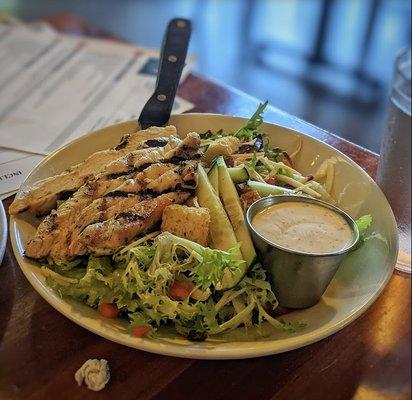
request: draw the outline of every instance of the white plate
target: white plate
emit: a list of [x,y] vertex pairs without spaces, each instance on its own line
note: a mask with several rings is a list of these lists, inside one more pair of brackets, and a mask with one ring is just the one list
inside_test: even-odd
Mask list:
[[[94,310],[82,304],[62,299],[47,287],[37,267],[23,257],[25,245],[35,232],[31,219],[25,215],[11,218],[10,229],[14,252],[24,274],[38,293],[57,310],[76,323],[93,332],[110,340],[135,348],[155,353],[191,358],[216,359],[246,358],[274,354],[298,348],[320,340],[343,328],[366,311],[383,289],[392,275],[397,255],[398,243],[395,219],[385,197],[375,183],[359,166],[334,148],[312,138],[279,126],[265,124],[264,130],[270,137],[271,143],[293,153],[302,139],[302,148],[296,160],[297,169],[307,174],[313,173],[322,161],[330,157],[337,157],[336,177],[333,189],[340,206],[355,218],[367,213],[372,214],[374,219],[373,228],[384,240],[373,239],[346,259],[320,302],[312,308],[291,313],[285,316],[285,320],[306,322],[308,328],[290,335],[265,326],[265,337],[260,337],[252,330],[238,329],[228,334],[199,343],[190,342],[172,333],[163,333],[157,339],[135,338],[124,332],[122,321],[104,320]],[[82,160],[91,153],[115,145],[121,136],[135,129],[137,122],[131,121],[103,129],[81,138],[56,151],[37,166],[24,182],[22,189],[30,187],[37,180],[53,175]],[[233,131],[243,124],[244,118],[207,114],[185,114],[173,116],[170,123],[175,125],[181,135],[191,131],[203,132],[209,129]]]

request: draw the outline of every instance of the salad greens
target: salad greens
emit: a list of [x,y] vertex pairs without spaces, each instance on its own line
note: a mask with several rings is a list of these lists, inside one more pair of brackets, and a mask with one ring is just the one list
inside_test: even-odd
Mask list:
[[355,221],[357,225],[359,232],[360,237],[363,239],[366,233],[366,232],[371,225],[372,223],[372,216],[369,214],[361,217]]
[[284,161],[285,157],[285,154],[282,149],[278,148],[279,147],[272,148],[270,147],[269,142],[266,137],[266,139],[264,145],[264,153],[267,158],[272,161],[276,162],[280,162]]
[[263,102],[265,103],[260,103],[257,109],[251,117],[246,123],[246,124],[234,132],[225,132],[221,129],[216,132],[209,130],[199,135],[204,140],[210,139],[215,140],[222,137],[227,136],[234,136],[240,140],[248,142],[258,137],[258,136],[262,136],[262,132],[260,128],[263,122],[263,113],[266,107],[267,107],[268,101]]
[[257,140],[263,141],[262,151],[250,151],[246,154],[232,154],[235,165],[245,168],[250,179],[257,182],[272,184],[271,182],[276,181],[276,188],[283,187],[294,190],[295,193],[306,195],[335,204],[334,200],[330,195],[330,190],[333,185],[333,177],[327,178],[329,190],[326,190],[325,186],[314,180],[314,176],[304,176],[299,172],[293,168],[293,163],[291,158],[285,151],[277,147],[271,148],[269,142],[267,135],[262,131],[261,126],[263,122],[263,113],[268,103],[267,101],[260,104],[257,109],[250,119],[240,128],[234,132],[225,132],[221,129],[215,133],[209,130],[200,135],[205,149],[208,149],[211,143],[217,140],[225,137],[232,136],[253,147],[250,143]]
[[265,101],[264,103],[260,103],[256,111],[243,127],[242,127],[232,135],[243,141],[250,141],[256,138],[257,136],[262,134],[260,127],[263,122],[263,113],[269,101]]
[[377,235],[372,233],[371,236],[367,234],[369,229],[372,224],[373,220],[372,216],[369,214],[362,216],[355,221],[356,224],[358,228],[359,234],[359,239],[357,244],[354,249],[355,250],[362,246],[363,243],[371,237]]
[[[80,301],[94,308],[106,305],[114,308],[115,314],[128,320],[130,332],[150,330],[150,335],[154,335],[157,329],[166,326],[172,326],[182,335],[192,340],[203,340],[208,336],[229,331],[238,327],[261,326],[265,321],[275,328],[291,331],[302,328],[304,324],[290,324],[272,316],[271,311],[275,310],[278,304],[265,271],[256,260],[256,254],[251,241],[251,261],[247,263],[238,257],[246,242],[240,235],[239,225],[234,231],[234,220],[239,221],[243,216],[239,194],[240,190],[253,191],[258,197],[284,193],[305,195],[335,203],[330,194],[333,184],[334,160],[326,160],[315,175],[316,179],[325,179],[325,184],[315,180],[314,176],[304,176],[293,167],[292,156],[278,148],[271,148],[265,134],[261,129],[266,102],[260,104],[256,111],[243,127],[229,134],[221,130],[214,133],[210,130],[200,135],[205,154],[214,146],[217,154],[211,154],[209,166],[215,158],[217,168],[213,171],[221,176],[218,193],[211,186],[209,177],[200,164],[198,177],[197,200],[200,205],[209,209],[211,217],[215,216],[215,226],[222,226],[222,218],[226,216],[228,228],[222,236],[225,246],[219,246],[212,240],[214,246],[229,250],[225,251],[210,248],[166,232],[153,232],[120,249],[112,256],[97,257],[93,256],[78,258],[69,262],[51,262],[42,268],[47,284],[62,296]],[[367,239],[366,233],[372,222],[370,214],[356,220],[360,235],[358,247]],[[232,168],[228,168],[217,144],[229,151],[226,155],[232,159]],[[231,285],[223,285],[228,276],[234,281]],[[241,270],[240,279],[232,279]],[[234,240],[227,240],[231,231]],[[219,199],[220,192],[223,203]]]
[[223,129],[221,129],[216,132],[210,131],[212,130],[208,130],[205,132],[200,134],[201,139],[205,140],[210,139],[214,140],[225,136]]
[[[277,302],[263,269],[259,264],[255,265],[238,285],[232,289],[224,292],[215,291],[215,287],[222,278],[226,270],[232,271],[236,269],[240,261],[233,257],[237,249],[232,249],[227,252],[208,248],[166,232],[159,234],[155,232],[123,248],[111,257],[89,257],[83,264],[78,262],[65,265],[54,265],[42,268],[47,283],[60,295],[81,301],[93,307],[103,303],[111,303],[116,305],[130,322],[130,329],[151,324],[153,334],[156,328],[166,325],[173,325],[179,333],[193,340],[203,340],[207,336],[231,330],[242,324],[246,326],[259,325],[265,321],[278,328],[289,330],[299,329],[301,325],[287,324],[270,316],[266,307],[276,308]],[[174,299],[169,292],[172,285],[182,279],[192,282],[191,294],[198,290],[206,296],[203,301],[195,300],[191,295],[184,299]]]

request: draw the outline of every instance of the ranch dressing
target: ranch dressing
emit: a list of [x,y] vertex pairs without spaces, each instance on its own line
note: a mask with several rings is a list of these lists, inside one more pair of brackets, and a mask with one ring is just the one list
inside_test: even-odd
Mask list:
[[351,228],[344,218],[333,210],[316,204],[292,201],[272,205],[257,213],[252,220],[252,225],[257,232],[261,234],[264,238],[276,245],[283,247],[289,250],[317,254],[322,254],[338,252],[350,246],[353,242],[353,233]]

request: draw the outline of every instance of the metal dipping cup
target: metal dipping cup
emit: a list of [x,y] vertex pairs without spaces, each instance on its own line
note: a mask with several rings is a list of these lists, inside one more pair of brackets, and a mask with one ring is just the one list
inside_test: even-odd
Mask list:
[[[263,198],[252,204],[246,212],[246,221],[264,268],[270,273],[272,287],[280,305],[287,308],[298,309],[310,307],[316,304],[320,299],[337,271],[341,263],[348,253],[352,250],[359,240],[359,233],[356,223],[350,216],[340,209],[325,202],[307,197],[291,195],[280,195]],[[253,217],[262,210],[272,205],[286,202],[304,202],[319,205],[330,209],[341,215],[349,225],[353,233],[353,242],[346,248],[338,252],[317,254],[294,251],[283,247],[269,241],[254,229],[252,222]]]

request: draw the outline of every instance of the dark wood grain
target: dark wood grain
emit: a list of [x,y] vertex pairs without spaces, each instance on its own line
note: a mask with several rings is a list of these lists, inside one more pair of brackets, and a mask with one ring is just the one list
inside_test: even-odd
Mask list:
[[[8,243],[4,260],[0,268],[0,399],[187,399],[360,399],[410,399],[411,344],[410,310],[411,286],[410,277],[396,272],[380,297],[363,316],[338,333],[315,344],[288,353],[262,358],[232,361],[196,361],[155,355],[127,348],[101,338],[76,325],[51,308],[31,287],[21,272]],[[254,110],[258,101],[236,90],[191,74],[180,88],[180,95],[196,104],[195,111],[220,113],[247,116]],[[264,116],[267,120],[301,131],[332,145],[348,155],[374,177],[378,160],[377,155],[273,108]],[[105,358],[110,360],[112,379],[104,391],[96,393],[77,387],[73,378],[74,372],[87,358]],[[49,19],[59,30],[98,36],[108,36],[105,32],[92,28],[77,16],[59,15]],[[12,199],[8,199],[3,203],[7,209]]]

